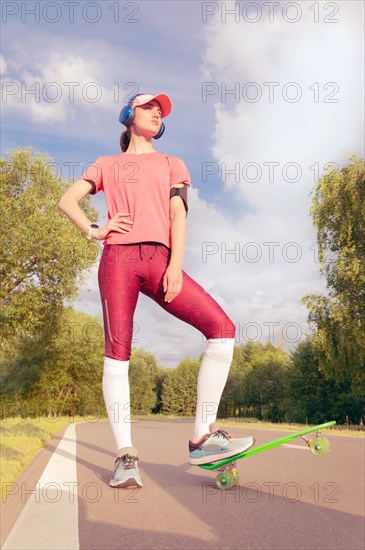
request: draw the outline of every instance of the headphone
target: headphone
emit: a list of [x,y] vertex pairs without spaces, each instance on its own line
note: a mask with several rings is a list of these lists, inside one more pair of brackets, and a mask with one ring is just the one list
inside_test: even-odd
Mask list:
[[[140,95],[147,95],[143,93],[138,93],[133,96],[129,99],[128,105],[123,107],[119,115],[119,122],[124,125],[128,128],[133,122],[135,117],[135,111],[132,105],[135,98]],[[163,134],[165,130],[165,126],[162,121],[159,132],[152,139],[159,139]]]

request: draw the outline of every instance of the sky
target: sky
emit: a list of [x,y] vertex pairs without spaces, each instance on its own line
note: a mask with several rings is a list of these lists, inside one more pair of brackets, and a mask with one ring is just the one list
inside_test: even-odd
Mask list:
[[[363,1],[237,2],[161,1],[95,2],[2,2],[2,156],[18,145],[50,154],[65,181],[76,182],[87,165],[101,156],[120,154],[119,137],[124,128],[118,121],[119,112],[134,93],[168,93],[173,103],[172,113],[164,120],[166,130],[162,138],[153,142],[155,150],[182,158],[190,171],[191,181],[184,270],[213,296],[236,325],[236,345],[250,341],[272,342],[292,351],[310,332],[307,307],[299,302],[306,294],[327,293],[317,256],[316,232],[310,213],[313,191],[321,175],[328,174],[331,166],[344,167],[354,152],[364,159],[364,5]],[[153,353],[162,367],[175,367],[186,355],[197,359],[206,346],[206,338],[194,328],[169,314],[140,292],[134,319],[137,329],[131,345]],[[96,261],[80,290],[80,298],[72,304],[76,309],[101,318],[102,313],[98,286]],[[107,211],[103,192],[91,198],[100,215],[99,223],[106,223]]]

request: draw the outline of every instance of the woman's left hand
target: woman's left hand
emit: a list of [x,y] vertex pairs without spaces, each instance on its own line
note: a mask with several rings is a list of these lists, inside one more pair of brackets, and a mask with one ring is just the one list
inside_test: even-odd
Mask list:
[[163,289],[166,294],[164,298],[165,302],[171,302],[181,291],[183,283],[182,269],[176,267],[170,264],[167,268],[164,274],[163,279]]

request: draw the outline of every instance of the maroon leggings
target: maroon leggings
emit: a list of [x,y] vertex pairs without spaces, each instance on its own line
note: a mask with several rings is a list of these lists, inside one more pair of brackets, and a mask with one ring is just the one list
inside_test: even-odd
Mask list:
[[99,266],[98,279],[103,312],[105,339],[105,356],[119,360],[129,360],[131,355],[131,348],[133,332],[133,318],[138,299],[139,291],[151,298],[170,314],[195,327],[208,339],[215,338],[235,338],[235,325],[225,313],[218,303],[195,281],[182,269],[183,281],[181,292],[169,303],[164,301],[165,294],[163,290],[163,276],[168,266],[171,254],[171,250],[162,243],[150,242],[142,243],[105,245]]

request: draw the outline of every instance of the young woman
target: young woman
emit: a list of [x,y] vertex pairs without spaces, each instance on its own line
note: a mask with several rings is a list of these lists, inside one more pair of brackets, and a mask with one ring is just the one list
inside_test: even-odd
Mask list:
[[[142,486],[138,465],[139,451],[132,445],[130,417],[130,393],[128,376],[134,313],[140,292],[151,298],[167,312],[198,329],[208,340],[200,367],[197,384],[197,402],[194,432],[189,442],[189,463],[200,464],[229,457],[252,446],[255,440],[251,437],[233,439],[225,430],[213,430],[221,395],[225,386],[234,350],[235,325],[211,296],[183,270],[183,259],[186,242],[186,218],[188,210],[187,188],[190,184],[190,176],[186,165],[180,158],[154,151],[151,138],[160,139],[165,129],[162,119],[170,113],[172,104],[168,95],[162,93],[157,95],[137,94],[121,112],[119,119],[127,128],[120,138],[122,153],[112,156],[100,156],[65,193],[58,206],[78,228],[86,233],[89,238],[103,240],[104,247],[98,270],[98,278],[103,314],[105,338],[105,351],[103,377],[103,397],[116,444],[116,456],[113,476],[108,485],[114,487]],[[87,193],[94,194],[102,190],[105,195],[108,212],[108,222],[102,227],[92,224],[78,204]]]

